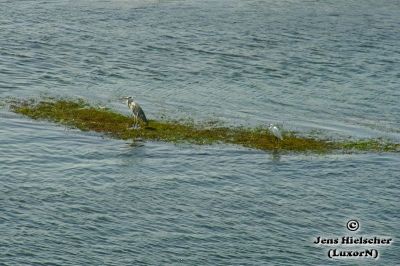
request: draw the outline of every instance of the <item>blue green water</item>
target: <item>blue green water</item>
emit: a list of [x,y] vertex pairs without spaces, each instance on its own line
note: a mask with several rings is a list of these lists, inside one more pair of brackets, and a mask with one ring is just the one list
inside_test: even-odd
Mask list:
[[[400,142],[400,3],[395,0],[371,1],[274,1],[270,0],[150,1],[145,0],[19,1],[0,0],[0,95],[2,108],[0,112],[0,265],[337,265],[398,265],[400,230],[400,157],[398,153],[365,153],[317,155],[291,154],[274,154],[227,145],[197,146],[186,144],[175,145],[158,142],[140,142],[133,144],[67,128],[42,121],[34,121],[9,112],[6,101],[13,98],[81,97],[94,104],[105,105],[127,114],[128,108],[118,99],[122,96],[134,95],[150,118],[192,118],[196,121],[217,120],[228,125],[250,126],[280,123],[286,128],[325,137],[344,139],[377,138]],[[332,237],[351,235],[386,236],[396,240],[391,246],[379,247],[380,259],[329,259],[326,254],[329,246],[317,246],[312,243],[316,236]],[[344,226],[349,219],[359,219],[362,228],[352,235]]]

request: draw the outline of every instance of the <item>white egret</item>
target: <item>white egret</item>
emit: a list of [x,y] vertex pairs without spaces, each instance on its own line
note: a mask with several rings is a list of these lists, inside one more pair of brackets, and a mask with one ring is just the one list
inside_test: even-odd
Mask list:
[[280,140],[284,140],[283,139],[281,131],[276,125],[270,124],[268,128],[269,130],[272,134],[273,135],[278,139]]
[[127,104],[130,110],[132,111],[134,119],[135,119],[133,127],[136,128],[138,128],[140,123],[144,123],[147,124],[148,122],[144,112],[141,107],[138,103],[134,101],[133,97],[130,96],[126,97],[122,97],[127,100]]

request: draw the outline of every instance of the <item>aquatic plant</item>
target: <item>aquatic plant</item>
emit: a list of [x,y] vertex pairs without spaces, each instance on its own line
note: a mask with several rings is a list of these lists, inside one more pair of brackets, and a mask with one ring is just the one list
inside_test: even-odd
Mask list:
[[348,142],[341,142],[298,136],[292,132],[285,132],[283,140],[278,140],[267,128],[261,127],[256,128],[210,127],[177,121],[149,120],[147,126],[140,129],[132,129],[131,125],[135,122],[134,118],[103,108],[98,108],[91,106],[83,100],[57,99],[36,102],[32,101],[20,101],[13,104],[10,110],[34,119],[44,119],[85,131],[95,131],[111,137],[125,140],[132,139],[172,142],[187,142],[197,144],[203,144],[224,143],[241,145],[245,147],[269,151],[277,150],[284,152],[311,152],[322,153],[340,149],[347,151],[357,150],[362,151],[400,151],[400,144],[384,143],[377,140],[367,140]]

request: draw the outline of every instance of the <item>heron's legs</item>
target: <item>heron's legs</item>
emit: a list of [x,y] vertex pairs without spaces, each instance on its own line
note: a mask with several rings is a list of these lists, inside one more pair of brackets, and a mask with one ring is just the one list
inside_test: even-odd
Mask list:
[[274,145],[275,149],[279,149],[281,146],[281,139],[280,139],[277,137],[275,137],[275,139],[274,143],[275,141]]
[[134,115],[132,117],[134,121],[133,120],[132,128],[134,129],[138,129],[138,117]]

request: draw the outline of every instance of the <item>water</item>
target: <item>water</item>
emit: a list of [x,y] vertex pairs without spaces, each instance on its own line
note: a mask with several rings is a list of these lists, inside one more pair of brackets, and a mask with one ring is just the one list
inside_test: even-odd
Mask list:
[[[0,113],[0,265],[317,265],[338,264],[346,265],[376,263],[370,259],[329,260],[326,254],[329,247],[316,246],[312,242],[316,236],[332,237],[350,234],[344,226],[349,219],[359,219],[362,228],[354,235],[387,236],[396,239],[392,246],[377,248],[380,252],[379,264],[398,265],[400,230],[399,182],[400,156],[394,153],[374,153],[318,155],[272,154],[229,145],[197,146],[148,142],[132,144],[43,122],[33,121],[9,112],[5,106]],[[251,0],[169,1],[99,1],[8,1],[0,0],[0,96],[3,106],[6,98],[83,97],[92,103],[110,106],[121,112],[129,112],[117,97],[134,94],[150,118],[193,118],[196,122],[214,119],[229,125],[259,125],[271,122],[282,123],[286,128],[336,138],[381,138],[400,141],[399,77],[400,61],[400,5],[398,1],[255,1]]]

